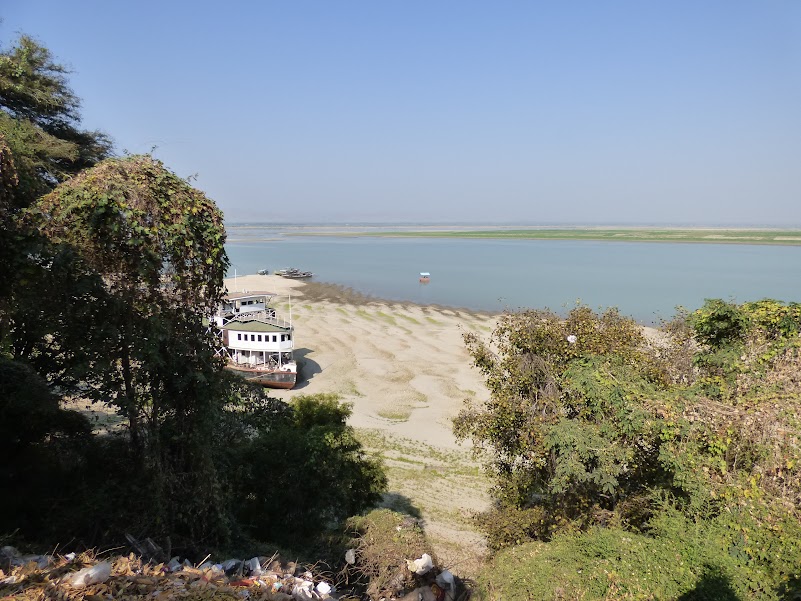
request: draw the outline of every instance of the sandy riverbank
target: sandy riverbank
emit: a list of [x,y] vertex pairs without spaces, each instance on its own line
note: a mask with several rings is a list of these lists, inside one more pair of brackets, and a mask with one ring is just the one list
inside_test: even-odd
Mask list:
[[296,356],[301,362],[301,380],[294,390],[272,390],[273,396],[289,400],[293,395],[335,392],[354,407],[350,423],[359,430],[367,445],[384,456],[390,476],[390,504],[422,517],[440,555],[458,570],[462,557],[475,556],[475,550],[482,547],[482,538],[476,534],[468,518],[471,512],[488,507],[487,483],[470,457],[470,442],[458,445],[451,430],[451,419],[460,411],[466,399],[481,401],[489,396],[478,370],[473,367],[461,337],[466,330],[488,336],[495,324],[495,317],[461,310],[376,300],[336,286],[286,279],[279,276],[250,275],[225,280],[230,291],[265,291],[277,293],[271,304],[286,318],[290,312],[295,330]]
[[336,392],[355,407],[351,422],[355,427],[374,428],[427,444],[450,449],[458,447],[451,432],[450,419],[457,414],[466,398],[483,400],[488,394],[479,373],[472,365],[462,340],[464,331],[475,331],[488,336],[495,322],[494,317],[450,309],[372,300],[336,287],[305,283],[276,276],[252,275],[226,280],[229,290],[269,291],[277,294],[272,303],[283,316],[288,317],[290,300],[292,317],[295,327],[296,355],[301,361],[301,381],[293,391],[275,391],[275,396],[286,398],[298,393]]

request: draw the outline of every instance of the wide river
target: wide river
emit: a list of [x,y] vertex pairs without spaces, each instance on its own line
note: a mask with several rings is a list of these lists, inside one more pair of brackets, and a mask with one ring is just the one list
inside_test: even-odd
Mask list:
[[[674,316],[677,305],[694,310],[708,297],[741,302],[766,298],[801,302],[801,247],[716,244],[467,239],[343,237],[284,235],[294,228],[230,229],[226,247],[232,264],[228,276],[252,274],[263,268],[272,271],[291,266],[314,272],[313,280],[339,284],[385,299],[490,311],[526,308],[548,308],[560,313],[580,302],[598,310],[612,306],[646,325]],[[420,284],[418,274],[423,271],[432,273],[430,283]]]

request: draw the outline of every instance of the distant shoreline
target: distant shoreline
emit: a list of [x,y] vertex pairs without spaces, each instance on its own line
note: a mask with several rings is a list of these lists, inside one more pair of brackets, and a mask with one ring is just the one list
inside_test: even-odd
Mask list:
[[[410,238],[504,239],[515,240],[559,240],[615,242],[641,242],[801,246],[801,229],[742,228],[723,228],[701,227],[696,228],[632,227],[607,228],[592,226],[582,226],[558,228],[535,226],[527,227],[481,226],[397,226],[297,225],[283,225],[278,228],[283,236]],[[261,229],[273,229],[270,225],[258,226],[250,225],[228,225],[229,231]],[[262,241],[261,237],[232,237],[230,242]],[[266,240],[278,240],[273,234]]]

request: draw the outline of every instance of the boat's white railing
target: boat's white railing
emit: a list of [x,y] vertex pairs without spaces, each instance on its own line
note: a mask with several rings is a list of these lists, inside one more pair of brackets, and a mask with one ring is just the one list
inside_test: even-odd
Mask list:
[[239,321],[243,322],[255,320],[273,325],[284,328],[291,328],[291,322],[279,317],[277,317],[273,311],[255,311],[253,312],[249,312],[243,315],[236,315],[227,321]]
[[295,364],[294,358],[290,357],[290,358],[279,363],[276,359],[272,358],[250,360],[250,357],[246,358],[228,355],[230,362],[237,366],[248,367],[267,367],[277,369],[284,369]]

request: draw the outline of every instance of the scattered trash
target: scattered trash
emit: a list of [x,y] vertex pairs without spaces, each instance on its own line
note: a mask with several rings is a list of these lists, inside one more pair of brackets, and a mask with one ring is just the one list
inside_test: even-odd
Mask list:
[[407,560],[408,569],[412,572],[418,575],[423,575],[430,571],[434,566],[431,556],[425,552],[419,559],[413,561]]
[[54,561],[52,556],[46,555],[22,555],[15,547],[9,546],[0,547],[0,569],[9,569],[18,566],[25,566],[32,563],[39,569],[44,569]]
[[[255,601],[358,601],[365,598],[363,591],[352,588],[347,579],[332,581],[332,573],[322,574],[293,562],[283,562],[273,557],[253,557],[249,560],[231,559],[216,564],[207,557],[197,566],[187,559],[175,556],[166,561],[156,562],[133,554],[100,560],[91,553],[69,553],[62,556],[21,555],[15,548],[5,547],[0,550],[0,559],[7,568],[0,568],[0,598],[41,599],[78,599],[148,598],[157,601],[168,601],[190,598],[200,601],[222,598]],[[457,581],[451,571],[438,569],[428,552],[415,560],[399,558],[398,573],[369,595],[373,599],[412,601],[453,601],[462,596],[457,594]],[[348,549],[344,556],[348,571],[359,570],[356,549]]]
[[318,598],[313,590],[314,585],[311,581],[300,579],[296,579],[295,585],[292,591],[292,597],[298,601],[312,601]]
[[90,585],[103,583],[107,581],[111,575],[112,564],[107,561],[104,561],[93,566],[81,569],[70,577],[68,584],[74,588],[83,588]]
[[441,587],[446,589],[449,588],[453,588],[455,585],[455,580],[453,575],[450,571],[446,569],[441,572],[436,578],[436,583]]
[[577,341],[577,336],[571,334],[567,336],[567,340],[569,344],[575,344]]

